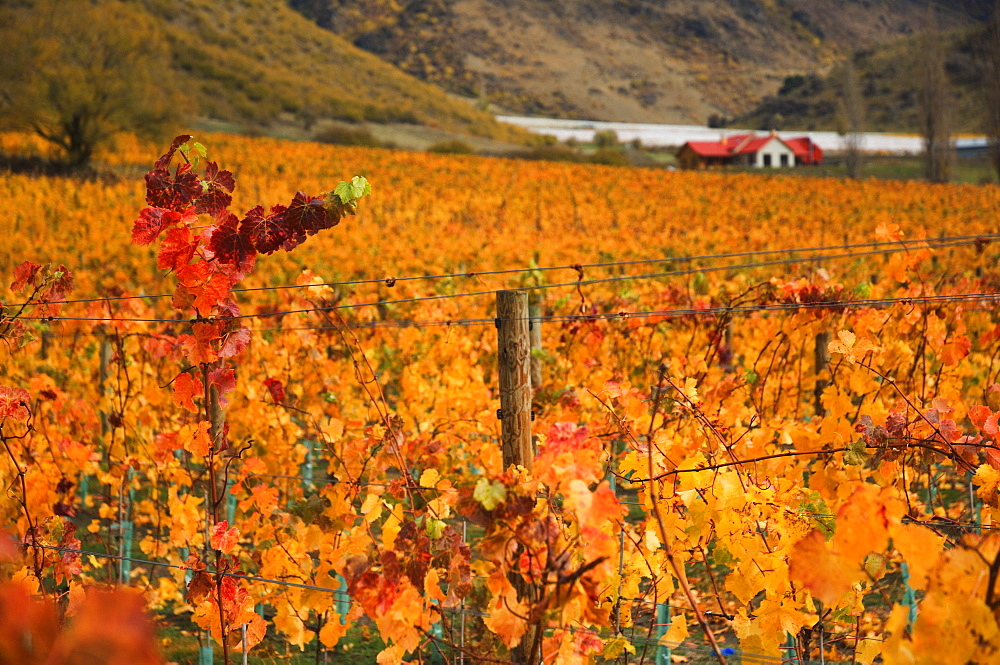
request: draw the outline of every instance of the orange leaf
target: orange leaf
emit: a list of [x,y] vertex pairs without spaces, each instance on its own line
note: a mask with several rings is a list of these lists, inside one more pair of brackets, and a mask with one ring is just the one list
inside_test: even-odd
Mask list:
[[992,415],[992,411],[988,406],[980,405],[975,405],[969,408],[969,417],[974,426],[983,431],[987,419]]
[[194,403],[194,397],[203,395],[204,391],[204,387],[200,379],[191,375],[192,374],[186,372],[178,375],[173,384],[173,400],[176,405],[186,409],[194,413],[198,413],[198,408]]
[[793,547],[790,557],[789,577],[805,586],[813,596],[829,606],[834,606],[841,597],[851,589],[858,567],[846,562],[830,549],[822,532],[815,529]]
[[239,531],[237,527],[228,527],[228,521],[224,520],[215,524],[211,531],[210,541],[213,548],[225,553],[229,553],[237,543],[239,538]]
[[184,449],[193,454],[199,456],[207,456],[211,445],[211,439],[209,435],[209,430],[211,423],[207,421],[200,421],[194,425],[184,425],[178,434],[178,439],[182,441]]
[[898,523],[899,518],[880,495],[878,489],[872,485],[860,485],[838,512],[837,529],[833,539],[833,545],[840,556],[851,566],[858,565],[870,552],[881,552],[887,547],[890,523]]

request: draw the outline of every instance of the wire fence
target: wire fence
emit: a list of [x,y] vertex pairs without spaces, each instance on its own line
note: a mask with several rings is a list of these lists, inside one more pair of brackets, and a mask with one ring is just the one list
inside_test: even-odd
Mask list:
[[[504,269],[428,275],[393,276],[303,284],[289,284],[269,286],[235,288],[232,293],[243,293],[297,290],[319,287],[337,287],[382,284],[391,287],[400,282],[471,278],[501,275],[542,273],[556,271],[575,271],[582,275],[583,270],[594,268],[605,269],[639,265],[679,263],[712,262],[729,259],[780,254],[809,254],[777,260],[718,266],[691,267],[687,269],[633,276],[626,275],[583,281],[581,277],[578,281],[549,285],[538,285],[522,288],[530,290],[646,278],[689,275],[695,273],[734,269],[744,269],[886,254],[923,246],[934,248],[969,246],[981,247],[1000,238],[1000,233],[974,235],[948,236],[906,241],[898,240],[824,246],[755,250],[737,252],[663,257],[622,261],[566,264],[557,266],[534,266]],[[59,304],[78,304],[135,300],[153,300],[174,297],[171,293],[113,296],[60,300]],[[27,306],[27,302],[7,304],[11,307]],[[456,294],[450,298],[481,294],[475,292],[467,294]],[[861,248],[871,248],[864,251],[847,251]],[[841,252],[831,255],[824,252]]]
[[[576,265],[418,276],[300,285],[285,285],[237,290],[242,292],[308,288],[318,286],[344,286],[416,280],[432,280],[542,271],[575,270],[581,277],[577,281],[517,287],[513,290],[533,290],[583,286],[632,280],[647,280],[688,275],[699,272],[751,269],[793,263],[870,256],[899,251],[899,242],[839,246],[845,248],[893,245],[889,248],[773,260],[731,265],[713,265],[665,272],[582,279],[584,268],[625,266],[654,263],[711,260],[782,253],[834,250],[838,247],[788,249]],[[728,316],[775,312],[780,313],[819,310],[835,311],[850,308],[877,308],[898,305],[926,305],[968,303],[995,310],[1000,292],[975,292],[888,298],[861,298],[815,302],[787,302],[742,304],[636,311],[560,314],[530,317],[532,321],[547,323],[622,321],[633,319]],[[493,317],[430,320],[393,319],[331,326],[286,326],[258,328],[257,332],[448,326],[484,326],[496,324]],[[289,315],[314,313],[492,295],[496,290],[468,292],[240,315],[239,319],[264,319]],[[205,568],[206,574],[331,594],[341,600],[350,598],[345,589]],[[56,551],[168,569],[190,571],[190,566],[105,552],[46,545],[30,545]],[[190,324],[191,320],[160,318],[29,316],[19,318],[49,322],[68,321]],[[971,520],[921,520],[906,516],[905,521],[937,528],[953,528],[973,531],[994,530],[1000,527]],[[251,474],[260,477],[291,480],[301,483],[347,483],[360,487],[387,487],[386,483],[361,483],[325,477],[272,474]],[[1000,237],[992,236],[962,236],[914,242],[940,247],[981,244]],[[747,662],[813,662],[734,650],[730,654]],[[645,598],[621,598],[626,602],[684,612],[693,611],[690,606],[657,603]],[[632,647],[649,649],[661,646],[661,641],[632,634],[627,638]],[[64,304],[167,297],[171,294],[71,300]],[[687,642],[672,647],[676,652],[712,653],[710,647]],[[879,639],[857,633],[827,633],[828,639],[857,641]],[[448,610],[455,615],[482,618],[485,612],[465,606]],[[813,519],[836,520],[838,515],[803,511],[798,516]],[[642,507],[642,502],[620,499],[621,504]],[[427,487],[411,488],[432,491],[459,491],[454,488],[443,490]],[[717,618],[728,618],[725,614],[708,611],[707,615]],[[664,627],[651,619],[649,630]]]

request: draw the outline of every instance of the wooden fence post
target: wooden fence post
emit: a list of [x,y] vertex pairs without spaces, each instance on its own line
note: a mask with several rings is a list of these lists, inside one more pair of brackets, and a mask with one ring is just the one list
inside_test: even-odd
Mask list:
[[[501,423],[502,456],[504,469],[516,464],[530,471],[533,463],[533,450],[531,434],[531,402],[532,392],[530,368],[531,346],[529,334],[528,298],[525,292],[508,290],[497,292],[498,368],[501,410],[497,413]],[[538,655],[531,650],[536,641],[538,627],[529,624],[521,643],[511,650],[511,660],[519,665],[534,665],[539,662]],[[530,606],[536,602],[536,590],[521,577],[512,574],[512,580],[519,597]]]
[[525,291],[497,291],[498,369],[500,397],[500,410],[497,415],[501,421],[501,434],[503,463],[505,470],[512,464],[519,465],[530,471],[532,466],[533,456],[531,436],[531,397],[530,352],[527,299]]

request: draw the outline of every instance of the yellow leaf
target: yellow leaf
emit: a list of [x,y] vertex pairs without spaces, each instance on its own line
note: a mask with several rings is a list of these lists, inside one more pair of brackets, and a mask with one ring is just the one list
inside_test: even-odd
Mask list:
[[362,506],[360,511],[364,518],[365,522],[370,523],[376,520],[381,516],[383,511],[381,497],[375,494],[368,494]]
[[397,504],[391,508],[391,512],[382,527],[382,533],[383,547],[387,550],[393,550],[396,538],[400,530],[403,517],[403,511],[402,504]]
[[430,468],[421,473],[419,483],[421,487],[434,488],[440,478],[440,474],[436,469]]
[[977,496],[989,505],[994,506],[998,506],[998,496],[997,489],[1000,482],[1000,471],[988,464],[983,464],[978,467],[972,480],[973,484],[978,485],[976,492]]
[[871,665],[876,657],[880,655],[882,651],[882,644],[881,640],[875,639],[865,639],[863,638],[858,645],[856,660],[861,665]]
[[678,647],[689,635],[686,618],[682,613],[674,616],[670,622],[669,627],[660,639],[658,643],[672,649]]

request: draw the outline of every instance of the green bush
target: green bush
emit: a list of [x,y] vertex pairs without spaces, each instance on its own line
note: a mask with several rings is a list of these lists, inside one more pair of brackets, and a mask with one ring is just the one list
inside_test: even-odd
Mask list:
[[335,125],[319,131],[313,137],[314,140],[322,143],[341,145],[371,147],[380,147],[381,143],[376,139],[368,129],[361,127],[347,127]]
[[428,152],[443,154],[474,154],[475,150],[467,143],[459,139],[452,139],[436,143],[427,148]]
[[603,130],[595,132],[593,139],[594,144],[599,148],[610,148],[618,145],[619,141],[617,134],[612,130]]
[[629,165],[629,161],[625,154],[616,149],[607,147],[596,150],[589,158],[590,163],[617,166],[625,166]]
[[573,162],[578,163],[584,161],[583,156],[577,151],[572,148],[562,145],[545,145],[534,147],[530,149],[513,153],[509,156],[516,158],[543,161],[550,161]]

